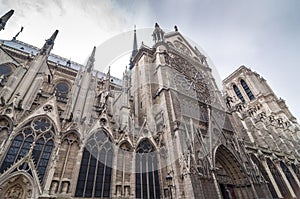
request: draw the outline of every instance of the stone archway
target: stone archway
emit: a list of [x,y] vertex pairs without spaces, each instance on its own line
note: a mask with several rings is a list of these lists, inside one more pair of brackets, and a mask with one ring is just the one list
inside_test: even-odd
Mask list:
[[19,175],[14,175],[6,180],[6,181],[0,184],[0,198],[3,199],[31,199],[35,198],[34,195],[34,186],[31,179],[30,179],[26,176],[22,174],[17,174]]
[[255,198],[252,189],[251,184],[247,177],[245,170],[232,153],[223,145],[222,145],[217,148],[215,155],[215,164],[217,168],[216,171],[216,176],[223,199],[240,199],[238,198],[246,199]]

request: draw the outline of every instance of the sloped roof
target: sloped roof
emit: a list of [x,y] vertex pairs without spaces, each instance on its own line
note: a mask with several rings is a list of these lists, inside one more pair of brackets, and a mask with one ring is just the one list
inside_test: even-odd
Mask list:
[[[0,40],[0,44],[4,45],[11,48],[15,49],[24,53],[36,55],[39,52],[40,48],[36,47],[18,40]],[[48,61],[52,61],[50,62],[56,63],[63,66],[67,66],[68,59],[62,57],[58,55],[54,54],[51,53],[48,58]],[[83,68],[83,65],[75,62],[73,61],[71,61],[71,65],[68,67],[78,71],[82,66]],[[93,70],[93,75],[97,75],[98,78],[102,78],[104,79],[106,78],[106,74],[102,72],[98,72],[98,74],[96,70],[94,72]],[[122,85],[122,80],[119,79],[115,77],[111,77],[111,78],[113,81],[113,83],[118,85]]]

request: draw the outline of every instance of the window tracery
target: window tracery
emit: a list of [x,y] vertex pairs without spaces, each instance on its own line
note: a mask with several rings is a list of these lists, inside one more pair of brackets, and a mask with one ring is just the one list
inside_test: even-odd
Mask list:
[[236,85],[233,85],[233,89],[235,92],[238,98],[243,102],[245,102],[245,100],[242,94],[239,89]]
[[124,185],[119,188],[121,190],[117,190],[117,195],[128,197],[130,193],[130,190],[127,191],[127,194],[125,188],[130,185],[130,178],[132,171],[132,161],[133,157],[132,148],[128,142],[123,142],[120,146],[118,150],[117,169],[116,174],[116,178],[117,184],[119,184]]
[[153,199],[157,199],[161,197],[159,180],[158,167],[158,161],[157,156],[155,152],[155,149],[148,139],[146,139],[139,143],[136,152],[136,198],[141,198],[146,199],[150,198]]
[[12,121],[7,118],[2,116],[1,118],[0,116],[0,145],[1,147],[3,142],[4,144],[4,142],[8,137],[12,130]]
[[29,151],[32,151],[32,157],[40,179],[42,183],[43,182],[46,171],[52,151],[54,146],[52,126],[50,121],[44,117],[39,117],[26,124],[15,136],[10,146],[7,151],[3,161],[0,168],[0,173],[2,173],[14,163],[29,153]]
[[175,40],[174,42],[174,46],[178,49],[183,53],[190,56],[191,54],[191,52],[186,45],[185,45],[179,41]]
[[110,197],[111,179],[112,170],[113,150],[113,146],[111,140],[102,128],[90,137],[84,149],[80,168],[77,185],[75,196],[78,197],[84,197],[88,198],[93,197],[101,197],[106,198]]
[[68,83],[64,82],[60,82],[56,84],[55,91],[55,95],[58,101],[63,101],[64,103],[67,99],[68,95],[70,89]]
[[0,64],[0,85],[3,86],[5,85],[8,79],[8,78],[12,73],[15,67],[14,67],[12,63],[3,63],[5,64]]
[[240,82],[247,95],[250,100],[253,100],[254,98],[254,96],[246,82],[242,79]]
[[[79,148],[79,139],[76,133],[74,132],[70,132],[62,138],[62,141],[58,155],[59,160],[56,165],[56,169],[54,175],[54,177],[58,180],[52,181],[51,189],[51,193],[53,194],[58,192],[62,192],[63,183],[66,187],[66,193],[68,193],[69,189],[69,185],[73,183],[71,180],[75,165],[76,164],[77,156]],[[66,184],[66,182],[71,182],[69,183]]]

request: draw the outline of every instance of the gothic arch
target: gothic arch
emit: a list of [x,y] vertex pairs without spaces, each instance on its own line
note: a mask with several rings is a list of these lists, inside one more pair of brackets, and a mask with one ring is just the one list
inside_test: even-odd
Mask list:
[[[155,140],[154,142],[153,138],[142,137],[138,139],[140,140],[137,141],[137,145],[135,146],[139,146],[140,144],[141,143],[145,141],[149,142],[154,148],[154,152],[155,151],[158,149],[158,145],[157,147]],[[136,147],[135,151],[139,148],[137,147]]]
[[67,102],[66,101],[67,99],[70,94],[72,87],[70,82],[65,79],[57,79],[59,80],[55,80],[54,84],[55,84],[53,92],[55,92],[56,99],[59,101]]
[[100,128],[90,135],[85,144],[82,157],[78,178],[75,195],[75,197],[83,197],[87,198],[96,197],[109,198],[111,195],[111,186],[113,155],[114,157],[114,145],[109,133],[104,128]]
[[240,90],[235,83],[234,85],[233,83],[232,87],[237,97],[243,102],[245,102],[245,100]]
[[132,170],[133,158],[133,148],[129,142],[125,140],[120,143],[118,148],[117,151],[117,156],[116,179],[116,189],[117,197],[121,196],[124,197],[129,197],[131,193],[130,187],[131,183]]
[[11,119],[8,117],[4,115],[1,115],[0,118],[0,148],[2,148],[5,142],[9,136],[12,131],[13,127],[13,123]]
[[58,160],[56,163],[56,168],[51,186],[50,193],[53,194],[57,193],[61,193],[65,194],[70,192],[70,188],[73,184],[73,178],[75,166],[76,165],[77,155],[79,151],[80,145],[80,139],[78,133],[75,131],[71,131],[67,133],[62,137],[61,144],[58,151]]
[[14,64],[10,62],[8,62],[0,64],[0,86],[4,86],[6,83],[9,77],[14,71],[16,68],[15,64]]
[[84,139],[83,144],[86,145],[88,140],[90,140],[95,134],[96,133],[100,131],[104,132],[105,134],[111,142],[111,143],[115,144],[114,139],[114,137],[111,131],[108,129],[102,126],[103,127],[100,127],[94,130],[92,130],[86,138],[81,138]]
[[255,98],[250,88],[247,83],[246,83],[244,79],[240,79],[240,83],[248,97],[250,101],[254,99]]
[[0,182],[0,198],[7,199],[31,199],[36,198],[39,191],[37,189],[38,186],[35,183],[33,179],[28,173],[23,171],[18,171],[20,172],[15,172],[9,175],[4,181]]
[[32,118],[26,122],[11,135],[12,139],[11,142],[6,144],[7,149],[0,163],[0,173],[3,173],[5,171],[19,160],[24,157],[28,154],[31,154],[32,159],[35,165],[35,169],[38,174],[41,184],[44,184],[47,174],[49,165],[53,152],[55,145],[55,130],[53,122],[46,116],[40,116],[38,117]]
[[26,126],[30,125],[30,123],[38,119],[39,118],[44,118],[50,122],[51,124],[51,130],[53,134],[53,136],[56,136],[59,131],[56,125],[55,121],[53,121],[53,119],[46,114],[42,114],[34,116],[28,118],[22,122],[20,122],[20,123],[14,130],[13,134],[17,134],[15,133]]
[[138,198],[149,199],[147,198],[156,199],[161,198],[161,194],[159,178],[159,165],[157,151],[150,139],[146,138],[143,138],[138,144],[136,150],[135,164],[136,172],[136,179],[135,177],[136,185],[136,198]]
[[235,156],[228,148],[221,144],[217,149],[215,153],[215,165],[217,169],[216,172],[217,179],[222,195],[224,199],[235,198],[253,198],[254,196],[251,185],[246,172],[242,165]]

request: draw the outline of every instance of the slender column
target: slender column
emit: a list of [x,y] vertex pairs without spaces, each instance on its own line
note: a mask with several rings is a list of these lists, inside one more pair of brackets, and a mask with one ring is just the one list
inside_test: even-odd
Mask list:
[[213,180],[215,187],[215,188],[217,192],[218,199],[222,199],[222,194],[221,196],[220,188],[217,181],[214,170],[212,170],[212,173],[211,171]]
[[283,198],[283,197],[277,184],[267,164],[266,160],[261,160],[261,162],[264,167],[266,171],[273,186],[276,193],[279,198]]
[[296,195],[293,190],[287,178],[280,165],[279,166],[279,162],[276,162],[275,165],[280,174],[283,179],[283,180],[285,183],[290,193],[293,198],[297,198]]
[[292,175],[292,176],[296,182],[298,188],[300,191],[300,182],[296,174],[293,169],[292,169],[290,165],[287,165],[287,167]]
[[[112,174],[111,179],[112,177],[111,184],[111,194],[109,195],[114,196],[114,195],[117,196],[117,192],[116,188],[117,168],[118,170],[117,166],[118,152],[118,148],[120,147],[116,146],[114,148],[113,163],[112,165],[108,165],[112,167]],[[124,184],[122,184],[122,189],[124,186]],[[114,165],[116,166],[113,166]]]

